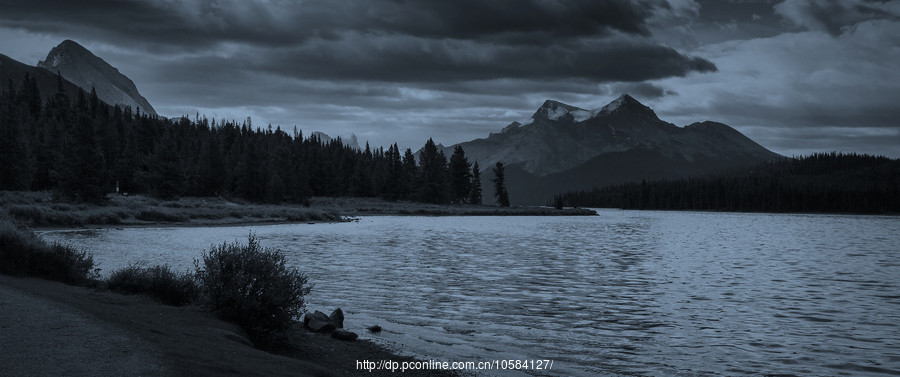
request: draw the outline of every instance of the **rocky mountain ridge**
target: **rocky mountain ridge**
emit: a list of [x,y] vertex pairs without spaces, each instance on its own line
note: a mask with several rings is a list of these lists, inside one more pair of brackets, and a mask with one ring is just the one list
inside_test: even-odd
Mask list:
[[99,98],[107,103],[129,106],[134,110],[139,109],[142,113],[157,115],[150,103],[140,94],[134,82],[115,68],[76,42],[69,40],[65,40],[50,51],[45,60],[38,62],[37,66],[53,73],[59,73],[64,78],[88,92],[95,89]]
[[[503,162],[513,177],[509,180],[510,190],[514,203],[516,190],[520,193],[518,202],[526,204],[542,204],[556,191],[566,191],[647,178],[674,177],[706,173],[748,165],[780,157],[727,125],[715,122],[702,122],[680,127],[660,119],[652,109],[625,93],[606,105],[590,110],[547,99],[526,123],[515,122],[486,138],[460,143],[471,161],[478,161],[480,166],[488,170],[497,162]],[[456,144],[443,149],[449,156]]]

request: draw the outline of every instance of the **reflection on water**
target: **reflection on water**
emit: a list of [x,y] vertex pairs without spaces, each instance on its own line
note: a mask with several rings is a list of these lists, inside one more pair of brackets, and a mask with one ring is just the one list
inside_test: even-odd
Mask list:
[[106,272],[131,263],[164,263],[187,270],[210,244],[243,239],[252,229],[265,245],[280,249],[317,284],[308,302],[311,309],[343,308],[353,330],[379,323],[386,331],[369,337],[423,357],[449,361],[508,359],[554,359],[553,375],[900,375],[900,234],[900,219],[889,217],[600,211],[600,216],[587,218],[483,217],[369,217],[355,223],[240,227],[128,229],[91,232],[45,232],[45,238],[60,239],[91,249]]

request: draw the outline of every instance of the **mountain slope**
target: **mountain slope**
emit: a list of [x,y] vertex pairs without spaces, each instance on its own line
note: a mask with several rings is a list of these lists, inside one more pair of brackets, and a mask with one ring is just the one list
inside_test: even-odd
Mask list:
[[59,72],[63,77],[90,93],[92,88],[96,89],[98,97],[105,102],[112,104],[118,104],[138,109],[147,114],[157,115],[150,103],[140,94],[132,80],[76,42],[69,40],[65,40],[50,51],[45,60],[39,62],[37,66],[54,73]]
[[[487,138],[461,143],[469,158],[480,162],[480,166],[488,166],[500,161],[507,165],[522,164],[525,171],[540,176],[573,168],[603,153],[620,152],[635,147],[638,139],[662,133],[677,127],[658,119],[654,112],[628,95],[624,95],[608,105],[591,111],[549,100],[540,107],[526,124],[512,124],[499,133],[492,134]],[[451,152],[455,145],[448,148]]]
[[[470,160],[476,161],[487,170],[498,161],[507,165],[507,180],[512,202],[522,204],[544,204],[554,193],[642,179],[678,177],[707,173],[744,166],[779,157],[727,125],[713,122],[704,122],[682,127],[660,120],[653,111],[626,93],[605,106],[592,110],[587,110],[555,101],[546,101],[525,124],[514,123],[487,138],[460,143]],[[446,155],[456,145],[445,148]]]
[[[35,78],[38,89],[41,94],[41,97],[46,98],[55,94],[58,87],[57,75],[46,70],[25,64],[8,57],[0,53],[0,87],[0,92],[4,92],[8,90],[8,84],[11,80],[14,88],[20,88],[26,73]],[[77,98],[80,88],[67,80],[63,79],[63,86],[69,98]]]

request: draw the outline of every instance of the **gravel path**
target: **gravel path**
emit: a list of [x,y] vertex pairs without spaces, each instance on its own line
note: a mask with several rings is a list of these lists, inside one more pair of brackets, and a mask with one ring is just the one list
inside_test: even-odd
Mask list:
[[0,283],[0,372],[3,376],[166,376],[171,374],[163,364],[159,354],[147,343],[129,336],[125,331],[70,307],[32,295]]

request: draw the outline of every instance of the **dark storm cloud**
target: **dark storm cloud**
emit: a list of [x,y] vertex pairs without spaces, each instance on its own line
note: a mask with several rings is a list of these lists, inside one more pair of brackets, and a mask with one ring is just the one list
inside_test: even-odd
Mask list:
[[[484,80],[494,78],[527,78],[537,80],[549,80],[576,78],[597,81],[635,81],[685,75],[691,72],[709,72],[717,70],[715,65],[703,59],[684,56],[673,49],[642,42],[618,41],[592,41],[546,46],[509,46],[487,45],[469,41],[449,40],[431,40],[390,36],[377,38],[349,37],[344,41],[315,44],[292,50],[275,51],[260,59],[255,68],[293,77],[413,82]],[[242,60],[255,59],[249,55]]]
[[[513,3],[500,0],[461,0],[457,1],[435,0],[399,0],[388,2],[395,6],[379,7],[382,11],[375,24],[383,29],[403,32],[417,36],[466,39],[494,36],[508,37],[512,40],[525,42],[530,41],[522,36],[534,36],[538,40],[544,40],[543,36],[563,37],[606,34],[613,30],[633,34],[648,34],[646,23],[654,7],[664,7],[666,2],[654,1],[623,2],[619,1],[518,1]],[[405,13],[411,17],[390,17],[387,12]]]
[[87,0],[83,1],[55,0],[39,0],[30,2],[3,1],[3,24],[38,31],[61,31],[72,27],[112,33],[109,38],[123,37],[153,43],[205,46],[221,42],[242,42],[267,45],[293,45],[314,37],[331,39],[346,31],[411,35],[430,38],[476,39],[482,38],[527,43],[551,42],[552,38],[606,35],[614,31],[630,34],[648,35],[647,22],[655,9],[667,9],[669,4],[660,0],[620,1],[542,0],[509,2],[496,0],[411,0],[279,1],[260,3],[248,1],[194,1],[172,2]]
[[647,23],[655,11],[670,8],[665,1],[531,1],[507,2],[476,0],[456,1],[368,0],[253,3],[241,1],[225,2],[112,2],[93,0],[79,2],[47,0],[7,6],[0,16],[0,26],[88,37],[123,48],[142,49],[162,53],[176,52],[223,59],[218,64],[230,64],[291,77],[414,82],[418,81],[477,80],[496,78],[531,78],[542,80],[577,78],[599,81],[640,81],[716,70],[712,63],[657,44],[648,39]]

